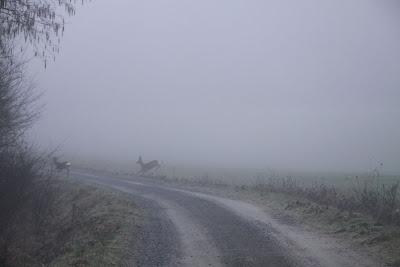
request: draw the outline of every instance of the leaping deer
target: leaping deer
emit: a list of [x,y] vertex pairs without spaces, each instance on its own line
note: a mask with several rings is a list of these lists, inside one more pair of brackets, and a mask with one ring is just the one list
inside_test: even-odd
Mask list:
[[67,161],[61,162],[59,161],[57,157],[53,157],[53,162],[55,166],[57,171],[60,172],[63,170],[66,170],[68,178],[69,176],[71,163]]
[[143,174],[153,169],[159,169],[160,167],[160,165],[158,161],[156,160],[151,161],[146,163],[144,163],[141,156],[139,156],[139,158],[137,162],[137,164],[139,164],[141,169],[136,173],[139,174]]

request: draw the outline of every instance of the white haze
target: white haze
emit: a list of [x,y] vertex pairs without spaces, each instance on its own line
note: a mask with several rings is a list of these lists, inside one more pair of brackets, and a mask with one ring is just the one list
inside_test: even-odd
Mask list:
[[400,6],[396,1],[340,0],[315,1],[219,0],[184,1],[174,0],[119,0],[115,1],[95,0],[78,8],[76,16],[69,19],[59,57],[44,70],[41,62],[37,62],[32,70],[36,75],[38,91],[45,92],[41,102],[46,103],[42,117],[33,130],[34,139],[46,149],[61,145],[63,156],[69,157],[115,161],[135,162],[139,154],[145,158],[184,164],[289,169],[342,171],[367,170],[382,162],[386,171],[400,172]]

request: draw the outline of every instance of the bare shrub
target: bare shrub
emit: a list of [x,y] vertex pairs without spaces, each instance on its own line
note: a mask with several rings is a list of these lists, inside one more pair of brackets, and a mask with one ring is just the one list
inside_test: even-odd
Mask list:
[[283,177],[256,177],[257,184],[252,188],[262,193],[269,192],[274,192],[283,193],[306,198],[306,199],[327,207],[331,206],[337,208],[341,211],[346,211],[351,214],[356,211],[365,213],[371,215],[380,223],[387,223],[400,225],[400,211],[399,186],[399,182],[392,184],[385,184],[379,181],[379,176],[375,173],[371,176],[362,182],[359,177],[355,177],[353,182],[347,190],[339,189],[332,185],[329,186],[322,183],[315,183],[311,185],[306,185],[302,184],[297,180],[291,177],[281,178]]
[[42,161],[32,149],[23,144],[17,144],[7,149],[2,149],[0,152],[0,233],[0,243],[2,247],[0,251],[0,258],[7,259],[7,247],[9,239],[12,237],[12,227],[16,219],[17,214],[28,202],[30,198],[35,179],[37,179],[41,174]]
[[15,146],[20,140],[25,131],[29,128],[38,116],[39,109],[33,106],[38,97],[33,94],[32,85],[24,79],[24,63],[16,61],[12,54],[12,44],[2,44],[0,47],[0,149],[6,150],[13,146]]
[[47,220],[53,215],[53,211],[54,205],[58,191],[52,178],[53,177],[52,172],[48,174],[43,174],[37,179],[35,181],[30,192],[30,206],[32,221],[37,233],[41,233],[45,229]]
[[24,133],[35,120],[38,113],[34,105],[36,98],[32,92],[32,87],[24,80],[23,67],[23,63],[17,62],[12,55],[12,44],[2,42],[0,46],[0,157],[0,260],[4,263],[7,258],[8,247],[8,242],[12,236],[12,232],[13,224],[17,214],[20,210],[29,200],[33,186],[35,180],[42,175],[43,160],[24,140]]

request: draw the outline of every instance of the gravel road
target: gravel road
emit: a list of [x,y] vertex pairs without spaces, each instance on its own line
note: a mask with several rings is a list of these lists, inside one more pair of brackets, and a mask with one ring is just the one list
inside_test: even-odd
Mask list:
[[145,222],[138,237],[139,243],[137,262],[138,266],[273,266],[281,267],[292,266],[326,266],[330,267],[339,266],[374,266],[350,254],[338,254],[329,248],[329,242],[316,238],[312,238],[280,224],[257,207],[245,202],[184,190],[139,177],[127,179],[120,179],[103,174],[99,175],[80,172],[72,172],[72,176],[77,179],[104,185],[130,194],[137,205],[145,211]]

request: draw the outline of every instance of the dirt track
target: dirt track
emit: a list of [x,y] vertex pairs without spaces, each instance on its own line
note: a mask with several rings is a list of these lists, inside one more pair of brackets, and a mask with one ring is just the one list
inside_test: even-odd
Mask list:
[[327,240],[321,240],[288,226],[282,225],[271,218],[259,208],[248,203],[196,192],[179,189],[137,177],[129,180],[110,177],[106,175],[97,175],[79,172],[73,172],[73,177],[78,179],[102,184],[130,194],[134,200],[146,213],[146,220],[139,237],[138,266],[277,266],[281,267],[290,266],[377,266],[365,259],[357,257],[350,252],[331,247]]

